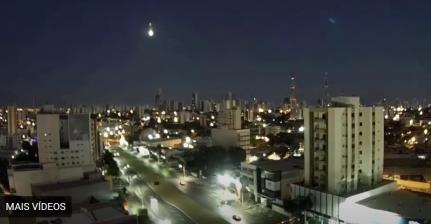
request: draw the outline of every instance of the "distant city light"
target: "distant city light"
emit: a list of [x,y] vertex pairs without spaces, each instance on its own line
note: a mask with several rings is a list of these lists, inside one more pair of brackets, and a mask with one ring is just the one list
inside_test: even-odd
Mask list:
[[400,116],[401,115],[397,114],[393,117],[393,121],[399,121],[400,120]]
[[281,157],[277,154],[274,152],[267,157],[269,160],[281,160]]
[[256,156],[250,156],[248,160],[248,162],[253,162],[258,160],[258,157]]
[[420,159],[425,160],[426,159],[426,155],[418,155],[417,157]]

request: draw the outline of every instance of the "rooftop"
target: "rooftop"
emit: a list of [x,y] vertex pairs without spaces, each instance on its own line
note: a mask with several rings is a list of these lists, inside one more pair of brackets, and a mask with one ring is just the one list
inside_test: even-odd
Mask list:
[[418,193],[405,190],[396,190],[398,191],[389,192],[377,195],[363,200],[357,203],[372,208],[392,212],[397,214],[405,218],[422,219],[431,220],[431,195],[423,193]]
[[82,186],[95,184],[105,182],[101,179],[89,180],[86,179],[82,179],[80,180],[65,182],[51,183],[45,184],[47,183],[39,184],[34,184],[32,185],[33,189],[39,192],[51,191],[61,189],[65,189],[78,187]]
[[23,163],[19,163],[15,164],[12,165],[11,168],[13,171],[22,171],[37,170],[41,170],[43,168],[42,164],[38,163],[34,163],[24,162]]
[[304,163],[304,162],[303,158],[288,158],[290,159],[276,160],[264,160],[253,162],[252,164],[264,170],[271,171],[286,171],[294,169],[303,169]]

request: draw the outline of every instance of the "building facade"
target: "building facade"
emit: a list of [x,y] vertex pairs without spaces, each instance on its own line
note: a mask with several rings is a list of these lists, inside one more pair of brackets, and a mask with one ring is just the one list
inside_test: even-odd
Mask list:
[[55,163],[58,167],[81,166],[88,166],[89,170],[95,163],[94,152],[97,145],[96,141],[95,126],[89,114],[37,114],[37,121],[38,144],[39,152],[39,159],[40,163]]
[[8,134],[9,136],[14,135],[17,131],[17,124],[18,126],[17,119],[18,121],[17,114],[17,110],[16,106],[8,106],[7,109],[7,114],[8,130]]
[[290,188],[292,183],[299,183],[303,181],[303,159],[287,159],[285,160],[272,160],[249,162],[241,162],[241,174],[244,184],[249,192],[253,195],[255,201],[269,205],[276,204],[274,205],[283,206],[283,201],[290,198],[291,189]]
[[244,149],[248,149],[250,146],[250,129],[237,129],[237,130],[222,128],[214,128],[216,129],[211,129],[211,133],[212,141],[213,145],[216,145],[221,146],[225,148],[234,147],[240,147]]
[[304,169],[305,177],[305,185],[334,194],[344,194],[354,192],[364,188],[368,188],[375,185],[381,181],[383,170],[383,138],[384,134],[383,123],[383,107],[365,107],[360,105],[359,97],[337,97],[332,99],[333,103],[331,107],[309,108],[304,108],[304,124],[305,130],[304,137],[305,159]]

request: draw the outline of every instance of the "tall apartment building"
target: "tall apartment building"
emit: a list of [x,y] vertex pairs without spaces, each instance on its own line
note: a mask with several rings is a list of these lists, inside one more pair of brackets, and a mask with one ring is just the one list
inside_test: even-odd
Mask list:
[[217,117],[218,124],[220,127],[224,127],[230,129],[241,129],[241,108],[238,101],[232,98],[231,92],[230,94],[229,92],[228,98],[222,101],[221,105],[220,106],[220,110]]
[[361,106],[359,97],[336,97],[332,99],[332,106],[328,107],[308,108],[304,108],[303,112],[304,116],[305,130],[304,136],[305,158],[304,170],[305,184],[313,188],[316,188],[326,192],[339,195],[351,193],[366,188],[374,186],[381,181],[383,169],[384,136],[383,121],[383,107],[369,107]]
[[37,121],[38,144],[39,152],[39,159],[40,163],[55,163],[59,167],[82,166],[92,169],[94,166],[95,154],[97,143],[97,138],[95,121],[91,119],[89,114],[37,114]]
[[242,129],[241,107],[238,100],[232,98],[232,94],[230,92],[227,98],[223,100],[220,106],[220,110],[217,117],[218,128],[214,129],[211,129],[211,133],[213,144],[221,146],[228,148],[233,146],[237,146],[246,149],[250,147],[250,129]]
[[163,93],[161,88],[159,88],[156,93],[155,98],[155,109],[157,110],[161,110],[161,108],[163,105],[162,106],[163,102],[162,103],[163,99]]
[[193,92],[192,94],[191,109],[192,111],[196,111],[200,110],[200,106],[198,102],[198,97],[197,93]]
[[18,121],[17,114],[17,110],[16,106],[8,106],[7,109],[7,114],[8,130],[8,134],[9,136],[14,135],[17,131],[17,124],[18,126],[17,119]]

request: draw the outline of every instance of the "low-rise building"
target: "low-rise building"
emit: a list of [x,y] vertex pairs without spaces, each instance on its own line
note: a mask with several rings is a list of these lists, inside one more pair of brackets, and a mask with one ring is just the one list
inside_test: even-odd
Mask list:
[[72,209],[76,209],[84,205],[92,204],[92,201],[106,202],[114,198],[118,194],[112,192],[109,188],[108,183],[98,176],[95,178],[89,178],[57,183],[50,183],[32,184],[32,190],[33,196],[70,196],[72,200]]
[[276,135],[280,133],[281,131],[282,133],[282,128],[281,126],[273,125],[269,125],[265,127],[265,135]]
[[297,158],[291,158],[293,159],[277,160],[271,160],[257,161],[250,163],[245,162],[241,163],[241,174],[246,189],[254,196],[254,200],[264,204],[278,211],[282,211],[284,200],[290,199],[291,193],[291,183],[299,183],[304,180],[303,163],[304,163],[303,159]]
[[32,164],[15,165],[10,169],[8,169],[8,174],[9,186],[12,193],[17,195],[24,196],[33,196],[32,185],[36,184],[49,183],[54,183],[65,182],[82,179],[84,176],[84,172],[83,168],[78,166],[72,167],[57,167],[55,163],[50,163],[42,164],[44,165],[36,163]]
[[211,129],[211,133],[212,141],[213,145],[217,146],[221,146],[225,148],[234,147],[240,147],[244,149],[246,149],[250,148],[250,129],[234,129],[218,128],[214,128],[216,129]]
[[159,146],[163,147],[170,148],[180,147],[182,143],[182,139],[180,138],[176,138],[170,137],[172,138],[161,138],[148,140],[142,141],[142,145],[143,144],[150,147],[155,147]]

